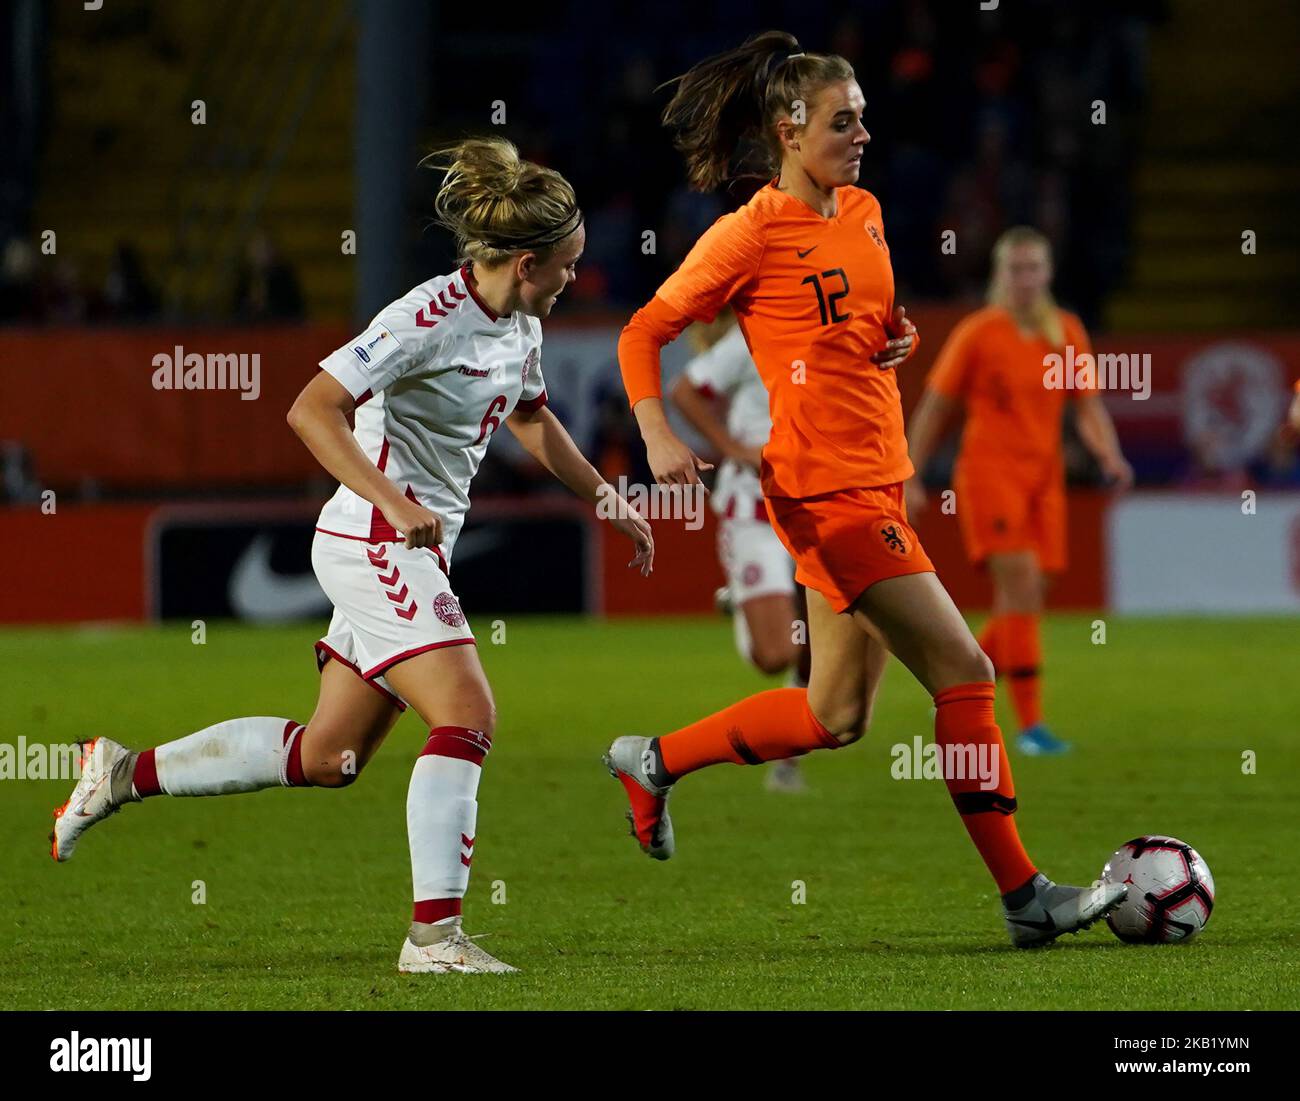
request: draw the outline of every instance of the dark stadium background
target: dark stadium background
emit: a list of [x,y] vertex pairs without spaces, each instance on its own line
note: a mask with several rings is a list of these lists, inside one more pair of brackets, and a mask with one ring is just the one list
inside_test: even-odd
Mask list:
[[[355,333],[379,307],[454,262],[447,235],[430,224],[433,176],[416,162],[439,141],[471,133],[501,133],[573,181],[587,216],[588,244],[577,282],[547,324],[543,361],[554,407],[608,477],[648,478],[613,358],[617,330],[717,215],[746,198],[744,182],[722,197],[691,194],[658,119],[661,81],[760,28],[790,29],[808,49],[839,52],[852,61],[867,98],[868,148],[861,182],[881,197],[900,293],[923,334],[923,352],[900,373],[908,407],[949,327],[981,299],[990,243],[1005,226],[1030,221],[1055,241],[1058,298],[1085,318],[1100,349],[1153,356],[1152,398],[1107,397],[1140,486],[1121,503],[1104,490],[1080,447],[1070,449],[1072,568],[1052,595],[1057,607],[1157,611],[1300,611],[1300,460],[1282,414],[1300,363],[1296,132],[1300,132],[1297,7],[1272,0],[1233,5],[1184,0],[1125,3],[961,2],[556,4],[503,8],[413,1],[171,3],[10,0],[0,23],[0,67],[6,156],[0,160],[0,622],[320,616],[306,573],[310,520],[331,486],[283,421],[287,407],[323,355]],[[458,558],[457,585],[470,612],[583,610],[608,613],[705,611],[719,578],[710,523],[701,534],[661,521],[655,583],[638,586],[583,510],[503,437],[478,476],[470,525],[480,542]],[[153,390],[151,358],[176,349],[261,355],[261,395]],[[960,604],[984,607],[988,589],[962,560],[953,519],[932,511],[919,527]],[[1244,490],[1262,495],[1249,551],[1228,524],[1205,529],[1206,509],[1237,509]],[[928,472],[936,486],[947,478],[955,436]],[[956,255],[940,251],[943,231],[956,231]]]
[[[727,1073],[806,1074],[810,1062],[972,1083],[1011,1067],[1017,1079],[1115,1074],[1121,1038],[1274,1036],[1211,1060],[1249,1058],[1256,1075],[1287,1053],[1276,1011],[1295,1011],[1300,983],[1295,778],[1300,772],[1295,683],[1300,597],[1300,458],[1282,419],[1300,371],[1300,5],[1294,0],[997,0],[758,0],[519,4],[351,0],[8,0],[0,6],[0,963],[0,1039],[6,1078],[46,1072],[52,1037],[154,1036],[155,1082],[286,1077],[368,1075],[390,1050],[420,1054],[383,1070],[422,1078],[462,1064],[497,1080],[503,1031],[513,1066],[576,1068],[571,1021],[493,1019],[490,1031],[430,1012],[578,1009],[585,1051],[624,1051],[626,1010],[818,1011],[814,1041],[726,1060]],[[465,905],[466,928],[520,975],[426,981],[394,970],[412,886],[404,802],[428,727],[411,707],[354,785],[210,799],[152,799],[95,828],[69,863],[50,860],[51,810],[69,799],[74,743],[103,735],[140,750],[244,714],[311,720],[319,689],[313,650],[329,612],[306,557],[317,512],[332,486],[284,419],[321,358],[362,330],[377,309],[453,263],[448,237],[430,224],[435,176],[417,164],[432,146],[468,134],[503,134],[574,181],[588,221],[587,255],[546,327],[542,358],[551,404],[609,479],[648,477],[614,362],[618,330],[715,216],[746,195],[693,196],[658,120],[663,82],[703,57],[771,27],[851,59],[867,99],[863,184],[879,195],[898,286],[923,345],[898,374],[908,411],[951,326],[982,301],[989,245],[1007,225],[1035,223],[1055,242],[1058,298],[1085,318],[1099,351],[1152,357],[1151,397],[1104,396],[1139,484],[1117,497],[1070,443],[1070,564],[1042,618],[1044,719],[1074,750],[1063,758],[1022,756],[1007,678],[995,706],[1014,759],[1018,827],[1043,871],[1062,883],[1090,883],[1125,839],[1167,833],[1197,847],[1216,878],[1214,920],[1191,945],[1123,945],[1102,925],[1043,953],[1008,946],[996,894],[941,783],[896,776],[896,751],[921,752],[934,727],[934,700],[903,667],[887,668],[866,735],[850,748],[800,757],[805,794],[766,791],[766,769],[711,767],[673,791],[677,857],[648,862],[627,835],[625,793],[600,761],[613,736],[669,732],[778,683],[737,656],[731,623],[714,610],[716,526],[656,520],[657,567],[649,580],[627,571],[628,547],[499,433],[479,476],[451,572],[498,709]],[[951,472],[955,435],[933,460],[921,538],[974,631],[987,620],[989,584],[964,561],[955,519],[935,506]],[[155,390],[154,358],[189,352],[260,357],[260,393]],[[673,1045],[672,1018],[654,1021],[655,1055],[698,1048],[696,1017],[686,1044]],[[371,1045],[356,1009],[381,1011]],[[664,353],[670,372],[685,363],[683,340]]]

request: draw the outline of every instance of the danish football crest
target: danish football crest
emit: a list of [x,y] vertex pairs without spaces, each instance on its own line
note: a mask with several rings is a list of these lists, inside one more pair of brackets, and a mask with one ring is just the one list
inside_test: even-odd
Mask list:
[[464,626],[466,620],[456,598],[451,593],[440,593],[434,598],[433,607],[436,617],[449,626],[456,627]]
[[539,357],[539,349],[535,346],[528,351],[524,362],[521,374],[521,385],[526,388],[529,373],[537,364]]

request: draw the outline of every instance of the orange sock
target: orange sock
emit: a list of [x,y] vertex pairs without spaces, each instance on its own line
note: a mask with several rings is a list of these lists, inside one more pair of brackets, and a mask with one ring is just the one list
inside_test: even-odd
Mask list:
[[[1000,893],[1005,894],[1026,883],[1037,871],[1020,842],[1012,814],[1017,807],[1010,764],[994,714],[995,685],[990,681],[953,686],[936,694],[935,744],[944,748],[945,763],[950,760],[963,766],[959,769],[944,767],[944,777],[953,801],[972,840],[996,882]],[[985,782],[997,781],[986,789]]]
[[999,675],[1001,664],[1000,649],[1002,616],[994,614],[989,619],[984,626],[977,640],[981,648],[993,664],[995,669],[995,675]]
[[813,715],[808,706],[806,689],[783,688],[760,692],[675,732],[660,737],[658,744],[663,766],[674,779],[706,766],[723,762],[754,764],[801,755],[818,748],[839,748],[840,743]]
[[999,640],[1004,656],[1002,671],[1007,680],[1021,730],[1037,725],[1042,719],[1040,680],[1041,652],[1039,617],[1033,614],[1008,614],[1003,617]]

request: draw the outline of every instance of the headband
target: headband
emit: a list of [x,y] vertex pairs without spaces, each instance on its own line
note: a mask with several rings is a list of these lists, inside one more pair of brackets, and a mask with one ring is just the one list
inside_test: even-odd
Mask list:
[[482,236],[474,238],[489,247],[506,251],[549,246],[557,243],[574,232],[582,220],[582,213],[576,202],[565,215],[553,225],[530,237]]

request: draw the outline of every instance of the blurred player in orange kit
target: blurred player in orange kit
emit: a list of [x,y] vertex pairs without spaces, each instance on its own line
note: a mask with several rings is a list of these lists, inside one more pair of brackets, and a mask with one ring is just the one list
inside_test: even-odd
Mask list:
[[1042,723],[1040,619],[1048,575],[1060,572],[1066,566],[1066,503],[1062,416],[1067,396],[1075,397],[1078,433],[1108,481],[1122,490],[1132,485],[1133,473],[1121,452],[1115,430],[1097,390],[1051,388],[1045,384],[1046,356],[1092,356],[1087,334],[1077,316],[1058,308],[1051,295],[1052,261],[1049,240],[1031,227],[1015,227],[1005,232],[994,246],[988,305],[960,321],[939,353],[909,427],[910,455],[917,472],[907,483],[907,505],[914,514],[926,505],[921,477],[950,410],[960,403],[967,417],[954,476],[956,515],[970,561],[989,570],[994,591],[992,614],[979,640],[999,675],[1007,678],[1019,723],[1018,749],[1029,755],[1060,754],[1070,748]]
[[950,764],[943,772],[954,805],[1000,891],[1011,943],[1025,948],[1086,927],[1124,899],[1124,886],[1060,887],[1039,873],[1017,837],[1012,772],[994,715],[993,670],[907,523],[902,486],[911,473],[895,371],[916,349],[916,331],[894,300],[894,281],[880,204],[855,185],[869,135],[861,122],[866,103],[849,64],[842,57],[804,53],[792,35],[768,31],[695,66],[680,79],[664,117],[684,155],[693,187],[707,191],[722,185],[740,154],[751,150],[769,180],[743,208],[719,218],[623,332],[618,352],[624,381],[658,483],[696,484],[705,464],[671,431],[662,408],[660,350],[694,321],[709,321],[730,304],[769,395],[772,433],[762,453],[760,482],[773,528],[796,562],[796,578],[806,586],[812,666],[809,686],[767,690],[663,737],[620,736],[610,746],[604,761],[627,793],[634,835],[647,855],[666,860],[676,848],[667,803],[673,785],[688,773],[722,762],[754,764],[847,745],[865,734],[883,661],[872,659],[876,650],[894,653],[935,699],[935,741]]

